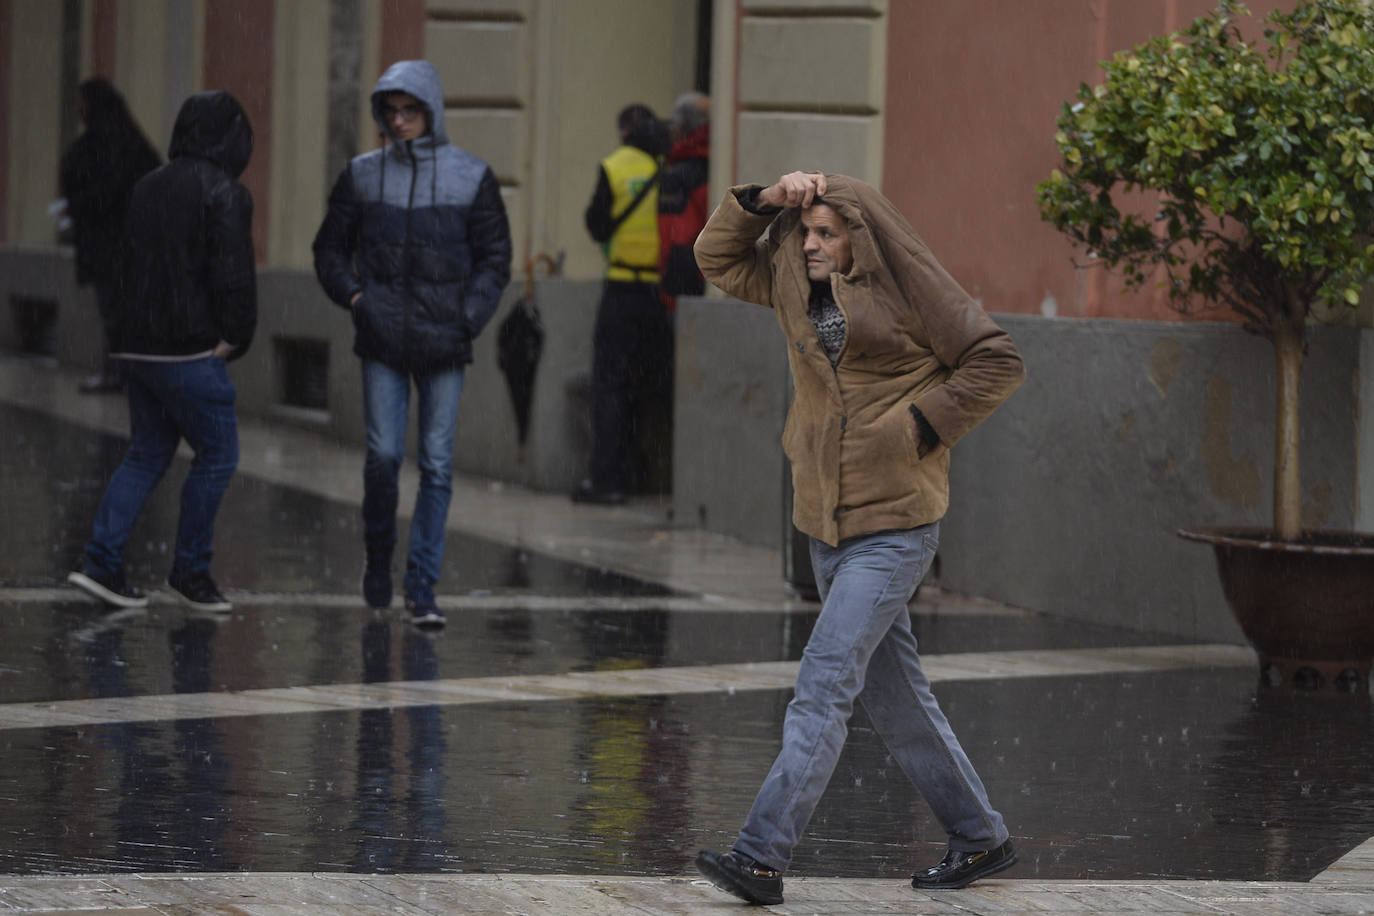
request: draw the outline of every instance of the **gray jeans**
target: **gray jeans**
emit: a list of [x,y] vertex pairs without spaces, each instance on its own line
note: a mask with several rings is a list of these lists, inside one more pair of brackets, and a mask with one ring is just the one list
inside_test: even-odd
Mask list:
[[795,847],[831,777],[845,741],[855,699],[859,699],[894,758],[925,799],[948,835],[950,847],[959,851],[993,850],[1009,837],[1001,816],[991,807],[982,784],[939,707],[922,668],[906,605],[932,562],[938,543],[939,522],[913,529],[881,532],[850,538],[833,548],[812,538],[811,557],[823,606],[801,660],[794,697],[787,709],[780,752],[760,790],[734,848],[775,869],[787,869]]

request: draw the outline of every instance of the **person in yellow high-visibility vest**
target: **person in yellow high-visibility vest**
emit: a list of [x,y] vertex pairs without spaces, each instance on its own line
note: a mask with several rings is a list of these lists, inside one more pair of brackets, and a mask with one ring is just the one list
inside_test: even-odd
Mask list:
[[[642,419],[666,415],[671,407],[673,338],[671,322],[659,295],[657,202],[660,162],[666,129],[647,106],[636,104],[625,107],[617,118],[622,145],[601,161],[596,189],[584,217],[589,232],[603,248],[607,261],[605,283],[595,323],[591,395],[593,443],[588,477],[573,492],[574,501],[617,505],[644,483],[644,469],[637,457],[636,431]],[[671,449],[666,441],[657,447]]]

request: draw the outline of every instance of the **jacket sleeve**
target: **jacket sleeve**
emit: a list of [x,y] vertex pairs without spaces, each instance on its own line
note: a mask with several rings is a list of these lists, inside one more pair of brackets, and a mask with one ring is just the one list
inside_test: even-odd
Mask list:
[[345,167],[336,181],[329,197],[326,215],[320,226],[312,246],[316,275],[327,296],[336,304],[351,310],[351,298],[363,288],[352,266],[361,208],[354,193],[350,167]]
[[613,199],[608,177],[604,167],[599,167],[597,183],[591,200],[584,214],[584,223],[594,242],[603,245],[609,241],[613,232],[614,220],[612,216]]
[[469,248],[472,253],[472,273],[463,296],[462,314],[471,338],[476,338],[497,310],[502,293],[509,282],[512,253],[512,246],[508,221],[498,182],[489,167],[482,179],[470,213],[467,227]]
[[1025,374],[1023,361],[1011,338],[942,268],[927,248],[922,247],[900,259],[903,266],[894,272],[907,300],[915,306],[935,357],[951,371],[943,383],[919,395],[913,403],[919,429],[921,418],[948,448],[993,412],[1021,384]]
[[238,359],[247,352],[252,342],[257,322],[256,266],[251,232],[253,205],[251,194],[238,182],[227,179],[216,184],[210,198],[207,219],[208,282],[211,303],[221,338],[235,347],[228,359]]
[[704,277],[727,294],[742,300],[769,305],[772,285],[771,244],[764,234],[775,218],[777,213],[756,213],[746,209],[738,196],[749,193],[754,186],[742,186],[730,189],[709,219],[694,246],[696,261]]

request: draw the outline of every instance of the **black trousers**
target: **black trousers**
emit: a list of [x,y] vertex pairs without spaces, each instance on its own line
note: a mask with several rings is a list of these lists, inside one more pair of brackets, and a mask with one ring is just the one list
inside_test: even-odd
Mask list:
[[673,380],[673,330],[671,320],[659,296],[657,284],[606,281],[595,322],[591,394],[593,439],[590,472],[593,486],[600,491],[635,492],[651,485],[654,470],[667,467],[671,457],[671,419]]

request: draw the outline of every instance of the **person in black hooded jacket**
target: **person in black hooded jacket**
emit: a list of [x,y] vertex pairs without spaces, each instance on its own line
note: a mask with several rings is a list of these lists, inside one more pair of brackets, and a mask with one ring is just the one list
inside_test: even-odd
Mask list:
[[116,304],[123,275],[125,249],[124,228],[131,192],[138,180],[161,164],[162,160],[131,115],[122,95],[106,80],[97,76],[79,84],[79,112],[86,129],[64,153],[60,166],[60,187],[72,225],[77,282],[94,286],[107,354],[102,372],[81,381],[80,389],[84,394],[122,390],[123,372],[120,361],[110,359]]
[[169,465],[182,438],[195,454],[182,490],[176,548],[168,583],[191,607],[217,611],[232,609],[210,575],[214,519],[239,457],[234,389],[225,362],[243,356],[252,342],[257,316],[255,261],[251,236],[252,196],[238,181],[252,154],[252,129],[239,101],[225,91],[194,94],[183,103],[174,127],[168,163],[140,179],[132,193],[125,230],[128,246],[127,273],[113,323],[113,355],[126,361],[131,440],[126,456],[109,483],[96,514],[82,569],[71,573],[67,580],[108,604],[120,607],[142,607],[148,599],[124,580],[123,555],[129,534],[147,499]]

